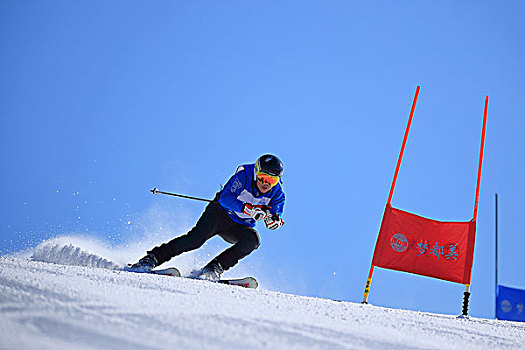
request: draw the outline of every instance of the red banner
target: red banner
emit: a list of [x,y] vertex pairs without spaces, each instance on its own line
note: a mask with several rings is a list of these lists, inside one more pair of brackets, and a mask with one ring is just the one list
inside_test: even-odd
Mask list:
[[472,267],[476,228],[476,222],[473,220],[469,222],[443,222],[425,218],[411,213],[394,208],[389,204],[387,204],[375,248],[372,265],[384,268],[417,274],[463,284],[470,284],[470,278]]

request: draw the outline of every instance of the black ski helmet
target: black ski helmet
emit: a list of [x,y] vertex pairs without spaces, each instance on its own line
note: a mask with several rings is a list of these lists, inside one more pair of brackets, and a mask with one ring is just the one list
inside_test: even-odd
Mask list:
[[262,172],[270,175],[277,176],[281,177],[283,173],[283,164],[277,156],[269,154],[259,156],[255,165],[257,172]]

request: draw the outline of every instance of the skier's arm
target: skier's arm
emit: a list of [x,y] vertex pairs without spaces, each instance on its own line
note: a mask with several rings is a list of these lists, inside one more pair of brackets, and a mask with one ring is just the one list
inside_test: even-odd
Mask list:
[[240,193],[244,190],[246,183],[246,174],[244,169],[239,171],[234,175],[230,179],[225,186],[220,195],[219,200],[220,205],[225,208],[231,210],[235,212],[242,212],[244,203],[237,199]]
[[274,197],[273,197],[268,205],[270,208],[269,210],[271,214],[277,214],[281,215],[283,212],[284,204],[285,200],[285,196],[283,190],[279,190]]
[[267,228],[271,230],[275,230],[279,228],[284,224],[284,220],[281,217],[283,210],[285,198],[284,193],[280,189],[277,194],[274,196],[270,202],[270,215],[267,216],[264,221]]

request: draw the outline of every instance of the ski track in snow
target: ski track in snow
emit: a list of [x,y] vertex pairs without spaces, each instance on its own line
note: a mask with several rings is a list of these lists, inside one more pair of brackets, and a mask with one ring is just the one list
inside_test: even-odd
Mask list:
[[525,349],[525,323],[474,318],[460,319],[453,315],[444,315],[393,309],[261,290],[253,290],[196,280],[164,276],[128,273],[119,270],[119,265],[70,245],[47,244],[36,249],[31,260],[11,257],[0,257],[0,349],[230,349],[234,348],[255,349],[474,349]]

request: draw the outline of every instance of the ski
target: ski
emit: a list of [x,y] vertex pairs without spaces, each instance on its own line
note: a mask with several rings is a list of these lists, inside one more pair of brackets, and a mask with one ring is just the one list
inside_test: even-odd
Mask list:
[[177,268],[173,267],[166,268],[153,270],[149,272],[145,271],[140,271],[134,270],[129,267],[125,267],[124,266],[123,271],[137,273],[155,274],[162,275],[178,277],[181,277],[180,271]]
[[244,277],[246,278],[232,279],[223,279],[219,280],[219,283],[231,285],[239,286],[247,288],[255,289],[258,287],[258,283],[256,279],[252,277]]
[[177,268],[171,267],[163,269],[152,270],[151,273],[161,275],[172,276],[177,277],[181,277],[181,273],[180,272]]
[[[246,278],[226,279],[222,279],[218,281],[218,283],[236,286],[240,286],[246,288],[255,289],[259,286],[257,280],[253,277],[244,277]],[[178,277],[182,277],[180,272],[177,268],[173,267],[170,267],[162,269],[156,269],[148,273],[168,276]],[[128,269],[124,269],[125,271],[138,273]],[[149,272],[138,272],[141,273],[147,273]]]

